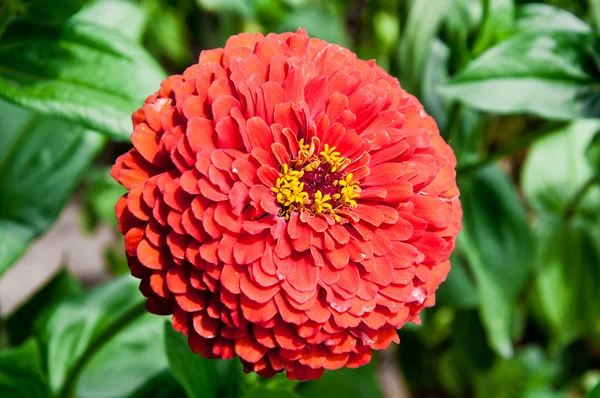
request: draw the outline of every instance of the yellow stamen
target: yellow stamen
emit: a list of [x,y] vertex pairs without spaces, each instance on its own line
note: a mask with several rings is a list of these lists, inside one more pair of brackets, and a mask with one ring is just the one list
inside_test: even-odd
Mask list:
[[299,147],[298,156],[291,161],[291,165],[283,164],[274,187],[270,190],[275,193],[276,201],[283,206],[278,214],[288,220],[292,212],[296,211],[300,212],[306,210],[315,216],[321,214],[331,214],[337,223],[346,220],[340,216],[337,211],[347,207],[353,208],[357,207],[357,199],[360,195],[360,189],[359,182],[354,180],[351,172],[331,182],[331,186],[336,188],[338,192],[333,194],[324,194],[322,190],[317,190],[311,198],[305,190],[305,183],[301,180],[306,173],[339,173],[351,163],[351,159],[341,156],[340,152],[336,151],[336,147],[331,147],[327,144],[323,145],[323,150],[317,154],[318,140],[313,139],[310,144],[305,144],[302,138],[298,143]]

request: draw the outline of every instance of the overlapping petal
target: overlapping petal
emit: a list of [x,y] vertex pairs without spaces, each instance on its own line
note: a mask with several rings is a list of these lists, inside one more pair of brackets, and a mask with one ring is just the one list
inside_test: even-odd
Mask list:
[[[297,33],[271,34],[242,34],[229,39],[225,48],[201,52],[199,62],[180,75],[170,76],[133,116],[132,150],[118,158],[111,175],[130,191],[117,202],[116,211],[132,274],[142,280],[140,290],[148,297],[147,310],[159,314],[173,314],[173,328],[187,335],[191,350],[208,358],[231,358],[238,355],[247,369],[268,377],[285,370],[289,379],[314,379],[326,369],[361,366],[369,362],[373,349],[382,349],[399,340],[395,330],[408,322],[419,322],[419,311],[435,303],[434,293],[451,268],[448,260],[461,225],[461,210],[455,176],[456,158],[419,102],[373,61],[361,61],[349,50],[308,36],[301,29]],[[328,144],[346,158],[345,173],[352,173],[359,195],[356,206],[343,206],[335,213],[288,210],[285,218],[273,188],[283,168],[299,156],[301,142],[314,144],[318,154]]]

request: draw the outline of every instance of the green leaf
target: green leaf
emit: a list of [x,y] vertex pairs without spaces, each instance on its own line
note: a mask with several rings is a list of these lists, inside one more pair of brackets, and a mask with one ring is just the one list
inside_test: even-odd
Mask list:
[[5,325],[10,339],[11,345],[15,346],[20,344],[31,335],[34,321],[38,316],[42,316],[56,306],[60,301],[80,292],[81,288],[78,282],[66,269],[62,269],[44,286],[32,297],[7,318]]
[[295,10],[291,13],[289,13],[278,30],[281,31],[295,31],[299,28],[304,28],[310,37],[316,37],[329,42],[338,44],[345,47],[349,47],[349,39],[346,33],[343,19],[341,13],[331,9],[333,7],[327,7],[314,4],[310,4]]
[[73,387],[82,369],[95,353],[99,350],[118,332],[125,326],[145,312],[144,298],[138,289],[139,282],[128,275],[114,280],[63,302],[47,317],[36,324],[36,331],[43,345],[43,352],[47,369],[51,391],[60,397],[66,397]]
[[47,384],[43,377],[39,358],[38,347],[32,338],[19,347],[6,351],[0,351],[0,396],[8,398],[50,398],[50,395]]
[[476,109],[503,114],[520,114],[529,113],[550,119],[570,119],[598,115],[600,111],[600,91],[594,77],[598,72],[596,62],[599,56],[595,49],[598,43],[596,37],[570,32],[523,32],[490,49],[471,63],[447,84],[441,87],[441,93],[451,98],[456,99]]
[[534,31],[541,32],[564,31],[587,33],[593,31],[586,23],[571,13],[561,8],[547,4],[537,3],[520,5],[517,9],[516,27],[517,31]]
[[205,359],[200,355],[194,354],[189,347],[187,342],[187,338],[174,330],[170,322],[164,322],[164,328],[166,353],[173,373],[176,378],[183,386],[189,398],[205,398],[218,397],[217,393],[218,385],[218,361]]
[[[541,139],[530,148],[522,169],[522,187],[525,197],[538,215],[563,213],[572,199],[581,188],[592,176],[594,172],[586,160],[585,151],[597,131],[600,131],[600,122],[596,120],[585,120],[575,122]],[[598,209],[600,205],[600,190],[593,187],[579,205],[578,211],[597,217]]]
[[243,395],[243,398],[302,398],[302,396],[294,392],[285,390],[276,389],[272,389],[258,388],[251,391]]
[[80,128],[59,120],[45,119],[0,100],[0,135],[2,142],[0,146],[0,196],[3,200],[0,204],[0,275],[8,269],[26,249],[29,243],[47,230],[52,224],[69,198],[79,179],[88,168],[98,152],[103,146],[104,140],[102,136],[94,132]]
[[95,24],[114,31],[118,32],[125,37],[136,42],[140,42],[146,26],[147,18],[143,8],[137,4],[129,0],[95,0],[86,5],[82,10],[73,17],[73,20]]
[[[408,15],[408,19],[401,35],[397,61],[400,66],[403,87],[409,92],[414,95],[418,95],[421,89],[421,77],[426,65],[431,49],[431,44],[435,37],[447,12],[449,2],[440,2],[436,0],[421,0],[412,2]],[[430,11],[435,8],[435,12]]]
[[375,365],[372,360],[371,364],[355,369],[344,368],[333,371],[326,371],[320,379],[306,382],[300,384],[297,389],[304,397],[334,397],[357,398],[380,398],[382,396],[377,378]]
[[488,48],[500,42],[508,37],[512,33],[515,17],[515,7],[514,0],[485,0],[485,18],[480,32],[478,36],[473,50],[475,55],[479,55]]
[[142,48],[114,31],[87,22],[73,21],[54,29],[43,29],[25,25],[11,26],[0,46],[0,97],[45,115],[64,119],[104,133],[115,139],[127,140],[131,130],[131,114],[142,105],[147,96],[158,89],[164,74],[160,67]]
[[541,310],[555,339],[554,343],[555,347],[565,346],[577,338],[593,331],[600,316],[600,309],[596,303],[600,302],[600,226],[576,216],[570,220],[565,220],[558,217],[544,219],[537,229],[538,239],[536,266],[536,289]]
[[163,318],[152,314],[146,313],[124,328],[95,354],[83,370],[76,386],[76,397],[81,398],[117,398],[130,396],[140,390],[145,384],[150,382],[157,376],[168,369],[168,363],[163,345],[159,343],[164,339]]
[[501,356],[508,357],[512,354],[511,331],[511,319],[515,300],[525,281],[529,270],[531,238],[525,211],[514,186],[504,172],[496,166],[489,166],[459,179],[463,210],[463,230],[458,239],[457,246],[464,252],[476,282],[480,304],[481,319],[486,330],[490,346]]
[[25,18],[37,24],[52,25],[57,25],[63,22],[69,17],[81,9],[86,0],[15,0],[18,2],[21,13]]
[[127,397],[130,398],[188,398],[181,386],[175,379],[170,370],[165,370],[154,377],[145,384],[133,394]]

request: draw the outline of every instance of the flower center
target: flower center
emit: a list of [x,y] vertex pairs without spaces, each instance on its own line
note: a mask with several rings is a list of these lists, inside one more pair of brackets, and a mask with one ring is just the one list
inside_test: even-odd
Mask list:
[[351,160],[343,156],[332,147],[325,143],[323,150],[318,153],[314,141],[309,144],[304,144],[304,139],[300,139],[299,144],[300,149],[296,158],[291,160],[290,165],[284,164],[280,172],[275,186],[271,188],[276,195],[277,201],[283,207],[278,214],[288,220],[293,211],[301,212],[306,210],[313,215],[324,214],[331,214],[338,223],[341,219],[338,212],[348,207],[353,208],[357,207],[356,200],[359,196],[360,191],[359,182],[353,179],[353,174],[344,172],[345,168],[350,164]]

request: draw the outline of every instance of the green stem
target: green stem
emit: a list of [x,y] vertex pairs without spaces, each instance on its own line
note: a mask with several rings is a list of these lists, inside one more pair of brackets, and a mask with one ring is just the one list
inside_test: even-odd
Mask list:
[[57,393],[56,398],[67,398],[71,397],[73,389],[81,372],[85,367],[86,363],[91,359],[93,355],[103,347],[106,343],[126,326],[135,320],[146,312],[145,301],[144,300],[119,317],[111,326],[106,329],[93,339],[73,366],[69,369],[61,390]]
[[526,148],[534,142],[539,139],[557,131],[566,124],[563,122],[554,122],[549,124],[546,128],[540,130],[535,133],[530,134],[519,137],[511,143],[501,148],[487,156],[486,158],[469,164],[462,165],[457,168],[457,172],[462,174],[474,172],[479,169]]
[[10,21],[16,12],[16,8],[14,4],[10,1],[6,1],[4,5],[0,7],[0,38],[2,37]]
[[565,207],[564,213],[564,217],[567,221],[572,217],[591,187],[593,187],[599,179],[598,175],[594,174],[586,181],[574,195]]

